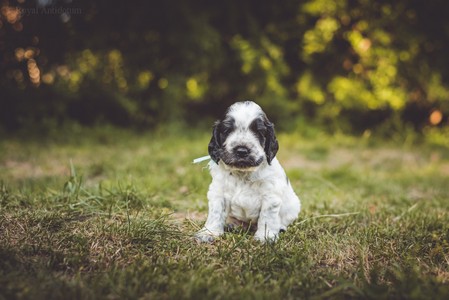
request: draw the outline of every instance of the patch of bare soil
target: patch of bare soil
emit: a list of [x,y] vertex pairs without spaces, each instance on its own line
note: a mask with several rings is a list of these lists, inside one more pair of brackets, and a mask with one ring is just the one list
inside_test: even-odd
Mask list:
[[[321,160],[309,159],[304,155],[300,154],[291,154],[282,161],[282,165],[287,169],[306,169],[316,171],[324,169],[328,170],[337,169],[344,166],[349,166],[356,165],[365,168],[373,168],[391,165],[393,164],[400,167],[405,166],[410,169],[423,167],[431,163],[435,163],[430,160],[423,157],[417,153],[393,149],[372,149],[356,150],[341,148],[331,150],[327,156]],[[442,165],[442,172],[449,172],[449,163]]]

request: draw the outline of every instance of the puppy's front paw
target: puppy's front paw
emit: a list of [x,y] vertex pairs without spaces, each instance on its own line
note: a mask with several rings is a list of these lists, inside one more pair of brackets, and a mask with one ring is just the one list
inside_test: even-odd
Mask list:
[[274,242],[277,240],[279,231],[260,230],[258,230],[255,234],[254,238],[258,241],[263,243],[268,242]]
[[218,237],[223,234],[223,231],[213,231],[206,228],[203,228],[195,234],[195,240],[199,242],[210,243],[211,243]]

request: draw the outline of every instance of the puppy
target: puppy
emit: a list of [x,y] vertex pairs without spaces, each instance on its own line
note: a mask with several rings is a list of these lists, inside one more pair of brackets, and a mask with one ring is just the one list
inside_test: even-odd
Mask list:
[[254,239],[262,242],[275,241],[280,233],[286,230],[288,225],[296,219],[300,211],[300,202],[276,156],[279,147],[274,130],[274,125],[270,122],[260,106],[251,101],[236,103],[229,107],[224,119],[215,123],[211,140],[208,147],[209,154],[211,158],[209,165],[212,180],[207,194],[209,207],[207,220],[204,226],[195,236],[199,242],[211,242],[217,237],[223,234],[226,225],[246,225],[255,229]]

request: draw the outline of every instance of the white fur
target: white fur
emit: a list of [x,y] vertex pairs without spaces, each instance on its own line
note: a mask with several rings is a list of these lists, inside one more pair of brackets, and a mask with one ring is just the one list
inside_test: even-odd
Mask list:
[[210,242],[224,233],[225,224],[232,219],[258,226],[254,238],[262,242],[276,240],[281,230],[286,230],[288,225],[296,219],[300,211],[300,202],[289,182],[288,178],[276,157],[269,164],[265,156],[264,148],[260,144],[257,138],[249,129],[251,122],[263,112],[259,106],[253,102],[240,102],[230,107],[227,114],[234,118],[236,128],[227,138],[223,146],[228,152],[234,147],[242,144],[251,149],[251,153],[256,157],[263,156],[264,160],[261,164],[255,167],[240,169],[226,165],[221,159],[218,164],[212,160],[209,164],[212,180],[207,195],[209,202],[209,210],[207,220],[204,226],[196,235],[196,239],[203,242]]

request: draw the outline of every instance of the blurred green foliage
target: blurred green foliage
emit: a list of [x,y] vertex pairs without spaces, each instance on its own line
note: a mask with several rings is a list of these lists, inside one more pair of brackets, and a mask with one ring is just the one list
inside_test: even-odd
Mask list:
[[193,123],[218,117],[233,101],[251,99],[261,104],[273,120],[284,130],[311,123],[333,130],[363,131],[368,129],[412,126],[418,130],[431,126],[447,126],[449,110],[449,3],[444,0],[420,1],[416,0],[380,1],[357,0],[259,1],[252,0],[230,1],[157,1],[51,0],[0,0],[0,125],[7,130],[40,126],[55,127],[69,121],[90,125],[105,123],[146,128],[177,120]]

